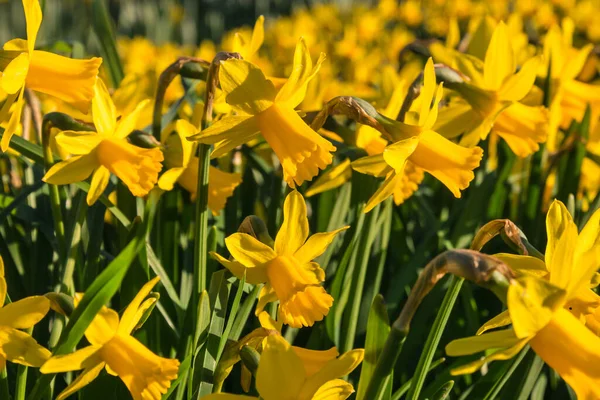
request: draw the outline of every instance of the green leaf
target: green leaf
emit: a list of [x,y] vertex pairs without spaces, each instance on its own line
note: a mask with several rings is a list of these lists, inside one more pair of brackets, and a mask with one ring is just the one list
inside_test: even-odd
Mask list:
[[92,26],[101,46],[101,54],[105,65],[111,80],[111,83],[114,88],[118,88],[124,77],[123,67],[117,50],[116,39],[113,29],[113,25],[111,20],[104,0],[94,0],[91,4],[91,12]]

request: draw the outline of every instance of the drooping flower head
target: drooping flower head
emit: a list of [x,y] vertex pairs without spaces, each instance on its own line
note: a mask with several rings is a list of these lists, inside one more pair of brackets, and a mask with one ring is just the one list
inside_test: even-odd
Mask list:
[[12,105],[15,101],[17,106],[11,116],[1,142],[2,152],[7,150],[12,136],[20,122],[24,100],[23,96],[25,87],[54,96],[76,107],[79,111],[87,113],[94,94],[94,87],[99,67],[102,61],[101,57],[87,60],[75,60],[45,51],[35,50],[35,44],[39,28],[42,21],[42,12],[40,7],[39,0],[23,0],[27,29],[27,40],[14,39],[4,44],[3,49],[6,54],[10,53],[14,57],[4,69],[0,77],[0,86],[9,95],[0,112],[0,122],[5,121]]
[[45,296],[31,296],[15,302],[4,305],[7,293],[7,287],[4,275],[4,265],[3,260],[0,256],[0,371],[4,370],[7,361],[31,367],[39,367],[52,355],[49,351],[40,345],[27,333],[20,330],[31,328],[43,318],[50,309],[50,301]]
[[319,233],[309,236],[309,229],[306,206],[302,195],[294,190],[287,197],[284,204],[284,221],[276,237],[273,248],[244,233],[236,233],[226,238],[224,242],[235,261],[230,261],[215,253],[211,253],[218,261],[240,279],[246,273],[246,282],[253,284],[266,283],[260,294],[256,312],[257,316],[268,303],[279,300],[279,320],[293,327],[312,326],[315,322],[324,319],[333,303],[333,299],[320,284],[325,278],[324,271],[313,260],[323,253],[338,233],[349,227],[344,227],[331,232]]
[[127,136],[134,130],[139,114],[147,102],[141,102],[133,112],[118,119],[115,107],[104,83],[99,78],[95,88],[95,94],[92,106],[92,114],[96,132],[88,132],[66,131],[59,133],[56,137],[57,144],[72,157],[53,166],[43,178],[45,182],[58,185],[68,184],[85,180],[92,174],[91,186],[87,196],[87,202],[90,206],[100,197],[108,184],[111,173],[115,174],[129,189],[134,196],[143,197],[154,187],[157,181],[163,159],[163,155],[159,148],[145,149],[130,144],[127,140]]
[[[120,319],[114,310],[103,307],[86,330],[85,335],[91,345],[66,355],[60,355],[50,358],[40,369],[42,373],[55,373],[84,370],[69,386],[58,395],[57,400],[64,399],[81,389],[95,379],[104,367],[110,375],[118,376],[125,384],[135,400],[160,400],[178,374],[179,360],[169,359],[156,355],[131,335],[143,316],[156,302],[156,297],[148,297],[152,289],[159,281],[158,276],[144,285],[126,309]],[[77,295],[76,304],[83,295]]]
[[393,194],[399,188],[406,188],[411,194],[417,187],[405,186],[406,179],[405,174],[419,174],[420,170],[428,172],[443,183],[459,199],[461,195],[460,191],[466,188],[474,177],[473,169],[479,165],[483,153],[480,147],[466,148],[458,145],[443,137],[432,129],[438,114],[438,106],[443,93],[442,85],[437,86],[433,62],[430,57],[425,67],[423,85],[420,95],[420,105],[416,125],[404,123],[382,116],[381,121],[389,136],[396,141],[388,146],[380,153],[361,158],[352,163],[353,170],[387,179],[369,200],[364,208],[366,213]]
[[[591,399],[600,397],[600,387],[596,384],[600,378],[600,339],[585,325],[587,321],[596,322],[596,312],[600,304],[600,296],[591,290],[593,277],[600,266],[600,211],[595,212],[580,234],[567,209],[561,202],[555,201],[549,210],[546,221],[548,242],[544,261],[534,257],[499,254],[495,256],[507,264],[520,275],[508,289],[507,300],[508,311],[495,317],[480,328],[477,336],[456,340],[446,347],[447,354],[453,356],[467,355],[486,350],[494,350],[488,355],[454,370],[454,374],[473,373],[488,361],[512,359],[527,343],[547,363],[558,372],[575,391],[580,399]],[[510,328],[486,333],[482,332],[510,324]]]
[[[190,193],[192,201],[196,198],[198,182],[198,157],[194,156],[196,145],[186,139],[197,132],[196,127],[184,120],[178,120],[163,130],[161,140],[165,146],[165,165],[168,169],[163,173],[158,181],[158,186],[164,190],[172,190],[176,182]],[[218,215],[225,206],[227,200],[233,193],[235,189],[242,181],[240,174],[225,172],[211,165],[209,169],[208,196],[208,205],[214,215]]]
[[314,66],[304,39],[300,39],[296,47],[292,72],[284,85],[278,92],[272,81],[266,78],[259,68],[244,60],[231,59],[221,63],[219,77],[222,90],[226,93],[226,101],[235,110],[236,115],[223,118],[190,139],[207,144],[216,144],[211,157],[219,157],[234,148],[255,138],[261,133],[281,162],[285,180],[292,188],[317,175],[319,170],[324,168],[332,162],[332,153],[336,148],[307,125],[294,109],[301,103],[306,94],[308,83],[317,73],[324,58],[323,53]]

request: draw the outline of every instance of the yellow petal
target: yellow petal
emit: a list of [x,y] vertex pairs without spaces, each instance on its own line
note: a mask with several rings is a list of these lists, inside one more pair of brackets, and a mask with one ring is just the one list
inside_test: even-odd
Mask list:
[[515,102],[499,114],[496,119],[493,126],[493,131],[505,140],[513,152],[518,156],[523,158],[539,150],[539,143],[543,143],[547,138],[549,129],[548,125],[549,121],[549,117],[546,109],[542,107],[532,107],[519,103]]
[[505,263],[515,272],[519,275],[523,274],[536,276],[542,278],[548,276],[548,271],[544,262],[538,258],[530,256],[517,255],[505,253],[494,254],[494,257]]
[[397,175],[401,175],[403,173],[405,165],[408,159],[418,146],[419,142],[419,137],[412,137],[408,139],[399,141],[386,147],[383,153],[383,157],[386,163],[394,169]]
[[7,326],[0,326],[0,356],[5,359],[12,362],[27,366],[38,367],[42,366],[51,355],[49,351],[37,343],[29,334]]
[[32,327],[42,319],[43,319],[49,310],[50,306],[49,300],[44,296],[32,296],[9,304],[1,308],[0,309],[0,326],[4,326],[19,329],[27,329]]
[[221,156],[236,147],[247,142],[259,132],[259,128],[256,120],[253,116],[242,115],[240,116],[227,116],[216,122],[206,129],[196,134],[189,137],[188,140],[195,141],[206,144],[218,144],[210,157],[215,158]]
[[98,363],[94,365],[87,368],[78,375],[76,379],[75,379],[57,396],[56,400],[63,400],[67,398],[83,388],[96,379],[106,364],[102,362],[98,362]]
[[408,159],[416,165],[440,180],[458,199],[461,195],[460,191],[468,187],[470,182],[474,177],[473,170],[478,167],[483,154],[482,149],[478,147],[470,148],[465,148],[454,143],[433,131],[424,131],[419,138],[419,143],[416,149]]
[[26,86],[36,91],[48,94],[58,98],[74,106],[81,112],[87,114],[94,95],[94,87],[96,83],[99,68],[102,62],[102,58],[95,58],[83,60],[78,60],[43,51],[34,51],[31,57],[29,71],[26,82]]
[[4,152],[8,150],[12,136],[16,132],[18,127],[21,122],[21,116],[24,105],[24,90],[21,90],[16,101],[15,108],[12,114],[8,123],[5,128],[1,141],[0,145],[0,149]]
[[147,99],[140,102],[131,113],[127,114],[125,117],[121,118],[117,124],[116,129],[114,136],[120,138],[125,138],[136,128],[139,119],[142,113],[150,104],[150,99]]
[[267,283],[262,288],[259,294],[258,298],[257,307],[256,305],[255,315],[260,315],[263,311],[266,304],[273,302],[278,300],[277,295],[273,288]]
[[[175,184],[180,177],[184,172],[187,168],[171,168],[163,173],[158,180],[158,186],[163,190],[168,191],[172,190]],[[197,180],[195,186],[197,186]]]
[[556,311],[564,305],[566,293],[560,288],[551,284],[548,281],[532,276],[525,275],[514,280],[509,287],[507,295],[507,303],[515,334],[519,338],[532,337],[548,323]]
[[305,377],[305,372],[301,361],[292,348],[281,336],[274,335],[266,337],[256,377],[256,386],[259,393],[264,400],[276,400],[300,393]]
[[223,91],[227,94],[226,99],[227,103],[235,109],[247,114],[254,115],[266,110],[274,101],[276,93],[272,82],[267,79],[259,68],[247,61],[234,59],[221,62],[219,73],[220,84]]
[[116,129],[117,113],[116,108],[112,100],[109,92],[105,84],[101,79],[97,79],[94,88],[93,87],[94,92],[92,104],[92,113],[94,124],[98,133],[108,135],[112,135]]
[[212,257],[222,265],[234,274],[238,279],[242,279],[245,273],[246,284],[247,283],[256,285],[267,282],[266,268],[262,265],[257,266],[248,268],[245,267],[240,263],[236,261],[230,261],[225,258],[214,252],[210,252],[211,257]]
[[521,68],[519,72],[509,77],[501,86],[499,93],[499,98],[508,101],[520,101],[528,94],[535,82],[535,80],[540,63],[540,57],[535,57],[526,61]]
[[364,349],[356,349],[345,353],[341,356],[328,362],[317,372],[308,378],[302,388],[302,390],[299,396],[300,399],[309,399],[317,392],[320,387],[331,380],[340,378],[352,372],[362,361],[364,357]]
[[119,323],[119,318],[117,312],[105,306],[104,305],[96,315],[86,330],[85,335],[88,341],[93,345],[100,345],[105,343],[113,337],[117,330]]
[[302,263],[308,263],[324,253],[327,248],[332,242],[337,234],[350,228],[346,226],[333,231],[321,233],[317,233],[309,237],[307,241],[295,252],[294,257]]
[[[218,215],[220,211],[224,209],[228,198],[232,196],[236,188],[242,181],[241,175],[237,173],[230,173],[222,171],[215,167],[211,166],[210,165],[208,189],[209,193],[208,200],[208,205],[214,215]],[[197,183],[197,168],[195,168],[196,173],[195,175]]]
[[107,186],[109,182],[110,176],[110,171],[103,166],[99,166],[93,173],[92,178],[86,200],[89,206],[93,205],[103,193]]
[[28,52],[28,41],[24,39],[20,39],[16,38],[8,41],[3,45],[3,50],[10,51]]
[[90,153],[100,142],[103,138],[101,136],[93,132],[61,131],[55,137],[56,143],[64,152],[74,155],[82,155]]
[[366,174],[372,175],[376,177],[382,177],[387,175],[391,170],[390,166],[386,163],[382,153],[376,155],[363,157],[352,162],[351,165],[354,170],[361,173]]
[[426,120],[425,120],[423,125],[423,129],[431,129],[435,123],[437,119],[439,107],[439,104],[442,98],[444,92],[443,83],[441,83],[437,88],[436,95],[432,105],[431,104],[431,109],[427,116]]
[[32,53],[34,49],[37,37],[38,31],[42,21],[42,13],[40,5],[38,0],[22,0],[23,5],[25,14],[27,30],[27,34],[28,48],[29,53]]
[[0,306],[1,308],[4,304],[7,292],[7,286],[6,281],[4,277],[4,265],[2,257],[0,257]]
[[53,356],[42,365],[39,371],[45,374],[56,373],[79,370],[92,367],[98,364],[101,360],[99,352],[100,346],[88,346],[65,355],[57,355]]
[[225,239],[226,246],[233,257],[243,265],[249,268],[259,266],[266,263],[276,257],[276,253],[268,246],[248,234],[242,233],[234,233]]
[[341,379],[334,379],[322,385],[314,395],[311,400],[343,400],[348,398],[354,391],[353,386],[349,383]]
[[476,333],[476,335],[480,335],[489,330],[494,329],[506,326],[512,323],[511,322],[510,315],[507,309],[496,316],[486,322],[480,327]]
[[274,247],[277,255],[290,255],[295,253],[304,243],[308,239],[309,231],[306,206],[304,199],[298,191],[292,190],[285,199],[283,210],[283,222],[280,229],[277,234]]
[[24,87],[29,68],[30,56],[26,53],[22,53],[12,60],[6,67],[0,77],[1,88],[8,94],[15,94]]
[[320,193],[339,187],[350,180],[352,169],[350,165],[352,161],[348,158],[341,163],[329,169],[318,177],[318,178],[310,187],[305,194],[307,198]]
[[564,235],[577,235],[577,229],[570,214],[562,202],[554,200],[549,208],[546,219],[546,227],[548,239],[545,254],[545,261],[548,268],[551,268],[555,250],[561,237]]
[[575,79],[579,74],[583,68],[591,51],[594,49],[594,45],[590,43],[579,49],[574,57],[570,57],[568,61],[564,64],[564,68],[561,72],[561,79],[568,80]]
[[288,107],[293,108],[297,107],[305,97],[307,88],[309,82],[318,72],[322,63],[325,58],[325,54],[321,53],[314,68],[312,62],[309,51],[303,38],[300,38],[296,46],[293,63],[292,71],[287,81],[279,91],[275,99],[276,103],[285,103]]
[[486,49],[488,49],[491,38],[497,25],[495,19],[488,15],[481,17],[480,21],[472,35],[472,39],[469,43],[467,53],[479,59],[484,59],[486,53]]
[[[434,95],[436,91],[436,82],[435,71],[432,58],[430,57],[427,61],[423,73],[423,85],[419,94],[420,102],[419,120],[418,123],[419,126],[424,126],[430,112]],[[437,103],[434,108],[437,108]]]
[[492,361],[508,360],[512,358],[523,349],[528,342],[528,339],[520,339],[517,343],[510,347],[500,349],[484,357],[451,370],[451,375],[471,374],[479,370],[483,365]]
[[515,335],[513,329],[506,329],[504,330],[496,331],[475,336],[454,340],[447,345],[445,349],[447,355],[455,357],[474,354],[483,351],[490,349],[505,348],[513,346],[521,340]]
[[499,90],[506,79],[513,74],[516,68],[513,50],[509,40],[507,28],[504,22],[500,22],[495,29],[485,55],[484,78],[486,89],[495,91]]
[[412,196],[417,189],[424,178],[424,172],[421,168],[417,167],[411,162],[407,160],[403,173],[399,178],[395,180],[395,185],[393,193],[394,202],[397,206],[401,204],[407,199]]
[[586,223],[586,224],[580,233],[578,237],[577,246],[577,252],[581,254],[599,244],[600,244],[600,209],[594,212],[594,213]]
[[393,170],[387,177],[386,179],[377,190],[366,203],[363,212],[368,213],[379,204],[384,201],[391,196],[392,196],[403,176],[398,176]]
[[600,338],[595,335],[576,318],[564,309],[559,309],[548,324],[532,339],[530,343],[535,352],[551,367],[557,371],[560,375],[575,391],[578,399],[595,399],[600,398],[600,357]]
[[60,162],[51,167],[50,169],[43,178],[43,181],[52,184],[61,185],[73,183],[82,181],[86,179],[91,175],[95,168],[99,166],[94,153],[86,155],[75,156],[65,161]]
[[135,317],[141,304],[148,296],[156,284],[160,281],[160,277],[157,276],[145,284],[139,291],[134,298],[127,307],[124,312],[121,318],[117,332],[119,334],[130,334],[139,321],[135,321]]
[[280,332],[281,332],[282,327],[282,323],[273,319],[268,312],[262,310],[258,316],[258,317],[261,327],[266,328],[264,329],[274,330]]
[[329,362],[336,359],[339,355],[337,348],[333,347],[328,350],[313,350],[301,348],[302,347],[292,346],[292,348],[298,357],[302,360],[307,378],[313,375],[319,371]]

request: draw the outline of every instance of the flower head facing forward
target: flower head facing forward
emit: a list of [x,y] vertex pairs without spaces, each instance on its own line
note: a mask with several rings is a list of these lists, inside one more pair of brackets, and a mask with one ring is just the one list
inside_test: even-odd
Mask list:
[[134,128],[139,115],[147,102],[140,103],[132,113],[123,117],[118,121],[115,107],[105,86],[102,81],[98,80],[95,89],[95,94],[92,106],[92,116],[97,132],[84,132],[66,131],[59,133],[56,137],[57,144],[65,151],[74,156],[53,166],[42,179],[48,183],[60,185],[82,181],[92,175],[91,185],[87,197],[87,201],[90,206],[102,195],[112,173],[121,179],[135,196],[143,197],[153,188],[158,179],[158,174],[162,167],[163,155],[159,148],[145,149],[130,144],[126,138]]
[[50,307],[50,302],[45,296],[33,296],[5,305],[4,304],[7,292],[7,288],[6,281],[4,277],[4,263],[0,256],[0,371],[4,370],[7,361],[31,367],[39,367],[52,355],[49,351],[40,345],[28,334],[20,330],[31,328],[43,318],[47,313]]
[[[263,348],[256,376],[256,388],[262,399],[267,400],[303,400],[320,399],[343,400],[349,397],[354,391],[352,385],[340,378],[352,372],[362,361],[364,357],[364,350],[360,349],[352,350],[338,357],[336,348],[326,351],[313,351],[292,346],[282,337],[278,335],[270,335],[263,340]],[[205,400],[234,399],[257,399],[253,397],[219,394],[208,395]]]
[[284,220],[275,240],[274,249],[245,233],[235,233],[224,240],[235,261],[230,261],[215,253],[211,253],[219,262],[239,278],[245,274],[247,283],[255,284],[266,283],[260,294],[256,312],[257,316],[267,303],[279,300],[279,320],[293,327],[312,326],[316,321],[320,321],[328,312],[333,303],[333,299],[320,284],[325,279],[324,272],[318,264],[312,261],[323,253],[338,233],[348,228],[347,226],[331,232],[314,234],[310,238],[306,208],[303,197],[295,189],[287,196],[284,206]]
[[[158,400],[166,393],[172,382],[178,375],[179,360],[164,358],[156,355],[131,335],[141,318],[156,303],[156,298],[148,297],[152,288],[160,281],[157,277],[144,285],[126,309],[120,319],[116,312],[106,307],[102,308],[85,332],[86,337],[91,344],[70,354],[55,356],[49,359],[41,368],[41,373],[55,373],[80,370],[84,371],[58,396],[57,400],[65,399],[85,386],[97,377],[104,367],[110,375],[120,376],[135,400],[149,399]],[[81,297],[77,295],[76,302]]]
[[336,149],[332,144],[310,128],[294,110],[304,99],[309,81],[316,75],[324,58],[323,53],[314,66],[304,39],[300,39],[296,47],[292,73],[278,92],[272,81],[267,79],[259,68],[246,61],[233,59],[221,62],[219,77],[222,89],[226,94],[226,102],[236,111],[237,115],[225,117],[190,139],[207,144],[216,144],[211,157],[219,157],[234,148],[254,138],[260,133],[269,144],[281,162],[285,180],[292,188],[317,175],[319,170],[324,168],[332,162],[332,154]]
[[[474,177],[473,170],[479,165],[483,152],[480,147],[466,148],[458,145],[443,137],[432,129],[438,114],[438,105],[442,97],[443,91],[442,85],[437,86],[433,62],[430,57],[425,67],[423,88],[421,89],[419,111],[416,125],[404,123],[382,116],[380,121],[389,135],[395,142],[385,147],[382,153],[360,158],[352,163],[353,170],[387,179],[369,200],[364,208],[366,213],[391,195],[401,199],[415,190],[423,171],[428,172],[443,183],[458,199],[461,195],[461,190],[467,188]],[[413,178],[407,179],[409,173]]]
[[12,114],[2,138],[1,145],[2,151],[7,151],[10,141],[20,121],[24,100],[24,88],[27,87],[33,90],[51,95],[75,106],[79,111],[87,113],[89,106],[94,94],[94,86],[102,58],[94,58],[87,60],[75,60],[55,54],[34,49],[37,36],[42,20],[42,15],[39,0],[23,0],[27,29],[27,40],[15,39],[4,44],[3,51],[19,52],[17,56],[7,65],[0,77],[0,87],[9,95],[0,112],[0,122],[4,122],[8,115],[12,104],[17,102],[17,108]]

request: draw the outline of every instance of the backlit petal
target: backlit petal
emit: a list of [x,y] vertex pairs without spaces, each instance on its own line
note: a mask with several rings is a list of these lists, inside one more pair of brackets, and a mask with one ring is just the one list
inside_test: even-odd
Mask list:
[[86,200],[89,206],[93,205],[97,200],[103,193],[107,186],[109,182],[110,176],[110,171],[103,166],[99,166],[93,173],[92,178]]
[[20,329],[27,329],[32,327],[42,319],[43,319],[49,310],[50,306],[49,300],[44,296],[32,296],[6,305],[0,309],[0,326],[5,326]]
[[347,375],[360,365],[364,357],[364,349],[356,349],[345,353],[338,358],[329,361],[317,372],[308,378],[303,387],[299,397],[301,399],[310,399],[322,385],[334,379],[340,378]]
[[295,252],[294,257],[303,263],[308,263],[324,253],[327,248],[332,242],[338,233],[350,228],[346,226],[333,231],[321,233],[317,233],[309,237],[307,241]]
[[61,185],[79,182],[87,179],[98,166],[98,162],[94,154],[86,154],[88,155],[75,156],[65,161],[60,162],[51,167],[50,169],[43,178],[43,181],[52,184]]
[[528,94],[534,84],[538,69],[541,61],[539,57],[535,57],[526,61],[521,68],[519,72],[509,77],[502,85],[499,92],[499,97],[501,100],[512,101],[520,101]]
[[322,174],[318,178],[310,187],[305,194],[307,198],[317,194],[337,188],[348,182],[351,177],[352,169],[350,165],[352,161],[348,158],[341,163],[327,170]]
[[234,233],[225,239],[225,243],[233,258],[248,268],[259,266],[271,260],[277,256],[273,249],[259,241],[259,240],[245,233]]
[[98,133],[108,135],[112,135],[116,129],[117,117],[117,111],[109,92],[105,84],[101,79],[97,79],[93,90],[94,92],[92,104],[92,115],[95,127]]
[[93,132],[62,131],[55,136],[56,144],[64,151],[72,155],[82,155],[90,153],[101,141],[103,137]]
[[87,346],[72,353],[63,355],[54,355],[41,366],[40,371],[45,374],[80,370],[92,367],[102,361],[99,352],[100,346]]
[[104,305],[96,315],[86,330],[85,335],[88,341],[93,345],[100,345],[105,343],[113,337],[117,330],[119,323],[119,317],[117,312],[105,306]]
[[140,102],[131,113],[128,114],[124,117],[117,123],[116,130],[113,136],[120,138],[125,138],[137,127],[138,121],[142,113],[146,108],[150,106],[150,98]]
[[504,22],[500,22],[494,31],[485,55],[484,78],[486,89],[496,91],[500,89],[506,79],[514,73],[516,67],[513,50],[509,39],[507,27]]
[[25,14],[27,30],[28,49],[29,53],[32,53],[34,48],[37,37],[38,32],[42,21],[42,13],[40,5],[38,0],[24,0],[22,1]]
[[261,396],[265,400],[279,400],[283,397],[289,397],[281,393],[290,394],[299,394],[305,378],[305,372],[301,360],[283,337],[275,335],[267,337],[264,342],[264,346],[256,377],[256,387]]
[[0,77],[1,88],[8,94],[14,94],[24,87],[29,68],[30,56],[26,53],[22,53],[11,61],[6,67]]
[[397,175],[401,175],[403,173],[405,165],[408,159],[418,146],[419,142],[419,137],[413,137],[408,139],[399,141],[386,147],[383,153],[383,157],[386,163],[394,169]]
[[552,267],[555,250],[561,237],[565,235],[577,235],[577,229],[570,214],[562,202],[555,200],[552,203],[547,213],[546,219],[547,243],[545,254],[545,261],[547,266],[552,273]]
[[227,103],[236,109],[251,115],[257,114],[267,109],[272,104],[276,94],[275,88],[272,82],[267,79],[259,68],[247,61],[235,59],[231,59],[221,62],[219,73],[220,84],[223,91],[227,94],[226,99]]
[[486,322],[480,327],[476,333],[476,335],[480,335],[489,330],[494,329],[506,326],[512,323],[511,322],[510,315],[507,309],[496,316]]
[[139,291],[134,298],[127,307],[124,312],[121,318],[117,332],[120,334],[130,334],[135,326],[137,325],[138,321],[135,321],[135,317],[141,304],[148,296],[156,284],[160,281],[160,277],[157,276],[145,284]]
[[354,391],[353,386],[349,383],[341,379],[335,379],[325,383],[325,384],[321,386],[311,399],[312,400],[344,400],[348,398]]
[[309,234],[309,230],[306,206],[304,199],[298,191],[292,190],[285,199],[283,210],[283,222],[276,236],[274,248],[278,255],[292,255],[302,246],[307,239]]
[[37,343],[29,334],[7,326],[0,326],[0,356],[5,359],[11,362],[27,366],[38,367],[42,366],[51,355],[49,351]]
[[171,168],[163,173],[158,180],[158,185],[162,190],[169,191],[173,189],[175,184],[180,177],[187,168]]
[[[419,126],[424,126],[425,122],[428,118],[431,109],[432,103],[436,90],[436,82],[435,71],[432,58],[430,56],[425,66],[423,73],[423,85],[421,88],[419,96],[420,102],[419,120],[418,123]],[[437,104],[435,106],[437,109]]]
[[523,274],[526,275],[531,275],[541,277],[546,277],[548,273],[545,262],[536,257],[503,253],[498,253],[493,255],[494,257],[505,263],[515,272],[519,275]]
[[243,278],[245,272],[246,282],[247,283],[256,285],[257,284],[265,283],[267,280],[266,269],[264,265],[257,266],[249,268],[244,267],[242,264],[236,261],[230,261],[225,258],[214,252],[211,252],[210,255],[239,279]]
[[259,132],[259,128],[255,118],[247,115],[240,115],[236,116],[228,116],[221,119],[202,131],[189,137],[188,140],[195,141],[206,144],[218,144],[210,157],[215,158],[228,152],[232,149],[247,142]]
[[389,174],[385,180],[376,191],[369,199],[365,205],[363,212],[368,213],[379,204],[394,194],[394,192],[401,181],[403,176],[399,176],[393,171],[389,173]]
[[360,173],[372,175],[376,177],[382,177],[387,175],[392,169],[385,161],[382,154],[379,154],[371,156],[363,157],[351,163],[352,169]]
[[106,364],[102,362],[98,362],[98,363],[94,365],[87,368],[83,371],[57,396],[56,400],[63,400],[80,390],[96,379]]

